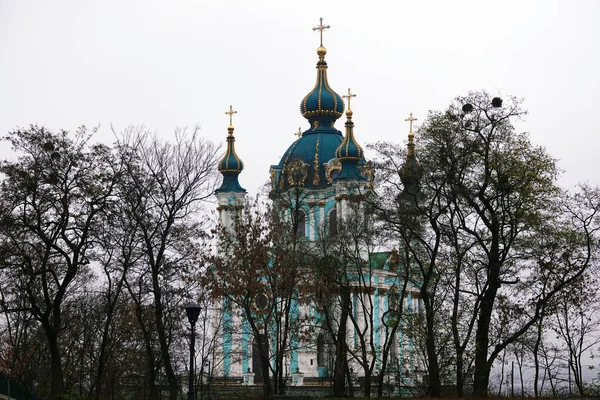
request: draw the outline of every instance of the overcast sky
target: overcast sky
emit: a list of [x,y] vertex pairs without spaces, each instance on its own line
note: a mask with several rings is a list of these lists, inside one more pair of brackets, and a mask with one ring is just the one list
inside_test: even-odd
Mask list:
[[[252,194],[269,178],[269,166],[276,163],[295,138],[292,133],[309,126],[299,112],[300,100],[314,87],[319,37],[312,29],[322,17],[331,28],[324,33],[330,85],[341,95],[350,87],[357,96],[353,101],[356,140],[363,144],[380,140],[405,141],[408,127],[404,120],[411,112],[422,121],[428,110],[444,109],[455,96],[484,88],[493,94],[522,96],[529,114],[518,128],[530,132],[533,143],[545,146],[565,172],[560,181],[567,188],[583,181],[599,185],[600,157],[598,150],[600,130],[600,1],[361,1],[172,1],[0,0],[0,134],[34,123],[53,129],[74,130],[78,125],[100,126],[98,140],[112,142],[111,124],[119,131],[131,124],[143,124],[168,139],[175,127],[200,126],[203,136],[224,144],[228,117],[224,114],[231,103],[238,112],[234,119],[237,152],[246,165],[239,182]],[[0,157],[10,156],[8,146],[3,142]],[[336,126],[343,131],[343,117]]]

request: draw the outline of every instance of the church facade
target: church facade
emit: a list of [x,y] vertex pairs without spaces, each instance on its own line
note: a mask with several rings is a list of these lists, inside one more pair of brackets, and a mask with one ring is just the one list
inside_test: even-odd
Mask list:
[[[299,132],[278,163],[270,166],[271,199],[275,202],[283,197],[294,198],[290,193],[302,189],[302,204],[290,204],[300,210],[299,233],[309,242],[317,241],[327,230],[335,229],[338,223],[352,216],[369,224],[369,214],[366,202],[374,197],[374,171],[355,135],[351,101],[354,96],[349,88],[342,97],[328,83],[326,55],[327,51],[322,43],[323,23],[318,26],[322,41],[317,50],[316,84],[301,101],[300,112],[308,122],[308,129]],[[376,350],[368,355],[374,362],[373,376],[381,367],[381,353],[388,342],[390,380],[400,384],[416,377],[419,363],[415,356],[414,346],[401,329],[391,331],[394,337],[389,337],[388,320],[398,306],[398,290],[402,287],[404,307],[408,312],[419,313],[421,306],[417,287],[400,279],[397,249],[363,254],[370,267],[368,275],[355,276],[357,285],[350,284],[351,311],[354,323],[347,321],[347,347],[352,350],[357,346],[360,327],[369,327],[369,347]],[[229,306],[225,299],[215,299],[214,332],[219,344],[212,376],[242,380],[246,384],[256,384],[263,374],[256,355],[260,341],[253,337],[243,314]],[[319,314],[310,304],[302,304],[293,311],[297,317],[316,327],[311,337],[291,336],[285,356],[286,373],[292,385],[305,385],[330,378],[333,373],[333,345],[326,330],[321,328]],[[215,193],[217,200],[220,225],[230,227],[243,204],[246,193],[238,181],[244,165],[235,150],[234,129],[231,118],[235,112],[230,105],[226,153],[217,165],[224,182]],[[419,177],[420,167],[415,158],[412,131],[409,135],[409,155],[404,168],[407,173],[403,179],[407,188]],[[354,378],[361,379],[363,365],[348,352],[348,366]],[[371,305],[371,314],[360,312],[359,302],[364,301],[366,295]],[[336,128],[337,120],[345,116],[343,132]],[[365,293],[365,281],[369,289]]]

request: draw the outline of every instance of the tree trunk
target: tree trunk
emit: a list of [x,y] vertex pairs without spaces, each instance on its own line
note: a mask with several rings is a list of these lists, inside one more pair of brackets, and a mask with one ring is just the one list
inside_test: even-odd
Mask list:
[[490,296],[485,295],[484,302],[482,300],[479,320],[475,338],[476,342],[475,355],[475,361],[474,382],[473,395],[476,397],[487,397],[488,393],[489,375],[490,371],[487,362],[487,351],[489,343],[489,329],[491,314],[493,303],[486,299],[485,298]]
[[267,399],[271,397],[273,393],[272,383],[270,378],[269,359],[268,355],[264,355],[261,350],[260,358],[261,366],[263,373],[263,393],[265,398]]
[[497,240],[496,243],[492,243],[492,249],[490,259],[495,260],[490,262],[488,276],[488,288],[482,298],[480,306],[479,315],[475,337],[476,344],[475,351],[474,389],[472,394],[476,397],[487,397],[488,391],[490,368],[488,361],[489,333],[492,313],[497,292],[499,285],[498,278],[501,264],[497,259]]
[[[112,323],[114,312],[116,305],[119,300],[124,281],[124,272],[120,280],[119,280],[114,299],[111,302],[110,293],[110,289],[107,298],[108,305],[106,318],[103,329],[100,347],[100,353],[98,359],[98,366],[95,379],[90,390],[90,394],[94,393],[93,399],[100,400],[102,396],[102,391],[105,367],[108,360],[107,348],[109,343],[109,333]],[[110,287],[110,278],[107,272],[107,276],[109,280],[109,289]]]
[[[345,395],[346,383],[346,370],[348,369],[347,360],[347,343],[346,339],[347,335],[347,323],[350,304],[350,291],[347,287],[341,289],[341,298],[342,302],[341,307],[341,311],[337,335],[337,340],[333,387],[333,395],[337,397],[342,397]],[[349,385],[353,385],[351,381],[348,381]]]
[[370,398],[371,388],[371,376],[370,372],[366,367],[365,372],[364,383],[365,385],[363,393],[365,398]]
[[384,379],[387,366],[388,352],[384,351],[384,355],[383,353],[382,358],[381,370],[377,378],[377,397],[383,397],[383,388],[385,383]]
[[434,312],[432,304],[431,305],[432,300],[427,291],[423,288],[420,292],[425,307],[426,329],[426,337],[425,337],[428,366],[429,381],[428,386],[428,395],[432,397],[441,397],[441,386],[439,365],[436,350],[434,326]]
[[462,398],[464,395],[464,358],[463,360],[464,355],[462,349],[457,349],[456,360],[456,391],[457,397]]
[[345,371],[346,377],[348,384],[348,397],[354,397],[354,388],[351,374],[347,362],[345,365]]
[[158,277],[158,272],[153,271],[153,285],[155,301],[155,311],[156,325],[163,365],[169,386],[169,400],[178,400],[179,396],[179,382],[175,374],[172,366],[169,345],[163,321],[163,309],[160,284]]
[[57,400],[61,399],[64,393],[64,383],[62,366],[59,348],[58,345],[57,335],[52,329],[48,327],[46,333],[48,341],[51,360],[51,386],[48,400]]
[[539,389],[538,391],[539,383],[539,367],[540,369],[538,352],[542,338],[543,314],[543,312],[541,317],[537,326],[537,335],[533,350],[534,366],[534,379],[533,383],[534,393],[534,398],[539,398]]

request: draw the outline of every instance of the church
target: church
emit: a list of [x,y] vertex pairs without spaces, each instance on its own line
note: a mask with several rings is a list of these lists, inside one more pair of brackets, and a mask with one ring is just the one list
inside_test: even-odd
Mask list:
[[[289,205],[300,210],[297,231],[306,242],[316,242],[327,230],[334,232],[338,223],[352,216],[369,225],[369,213],[365,199],[374,197],[375,174],[371,163],[366,159],[359,135],[355,135],[351,99],[356,96],[349,89],[341,97],[328,83],[326,49],[323,45],[323,30],[329,28],[321,19],[319,26],[312,29],[320,33],[321,41],[317,49],[316,84],[300,101],[300,112],[308,122],[308,129],[298,132],[297,138],[284,152],[279,162],[270,166],[270,197],[274,202],[300,189],[303,193],[302,202]],[[363,255],[370,267],[368,273],[354,272],[349,291],[351,317],[346,323],[347,368],[353,379],[361,380],[365,361],[354,355],[359,342],[361,327],[367,327],[369,333],[362,332],[372,350],[367,357],[372,364],[372,374],[376,375],[381,368],[382,352],[387,345],[388,382],[395,382],[395,386],[412,385],[411,379],[420,379],[421,364],[415,354],[414,345],[401,329],[388,330],[390,317],[397,307],[399,287],[402,291],[405,311],[417,313],[421,310],[418,287],[400,278],[397,250],[379,251]],[[257,354],[259,342],[248,329],[244,314],[227,306],[225,299],[215,299],[214,332],[218,342],[212,376],[239,381],[246,385],[257,385],[264,375]],[[310,337],[291,337],[285,355],[285,375],[293,387],[321,383],[331,378],[334,372],[333,345],[326,330],[320,326],[322,319],[310,304],[297,305],[295,315],[316,328]],[[244,164],[236,153],[233,120],[236,111],[230,105],[228,133],[225,153],[217,165],[223,177],[222,183],[215,193],[218,205],[217,209],[221,226],[230,228],[244,202],[246,191],[239,183]],[[422,169],[416,158],[411,114],[409,120],[411,129],[408,138],[408,155],[402,170],[405,192],[417,189]],[[369,313],[360,310],[360,304],[367,296],[370,305]],[[343,132],[336,128],[336,121],[345,116]]]

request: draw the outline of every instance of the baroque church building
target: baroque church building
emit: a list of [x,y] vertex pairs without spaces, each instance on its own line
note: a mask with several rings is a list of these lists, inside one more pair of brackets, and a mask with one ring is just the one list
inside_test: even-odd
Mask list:
[[[334,230],[338,222],[352,215],[370,223],[365,199],[374,197],[374,171],[355,135],[351,100],[355,95],[349,90],[341,97],[328,83],[326,55],[327,51],[322,42],[324,24],[318,26],[322,41],[317,50],[316,84],[300,102],[300,112],[308,121],[308,129],[298,132],[297,138],[285,151],[279,162],[270,167],[271,199],[276,202],[283,197],[294,199],[293,192],[302,189],[302,204],[290,204],[301,211],[297,232],[309,242],[317,241],[326,229]],[[420,367],[411,342],[400,329],[393,331],[393,337],[384,337],[389,331],[387,321],[397,307],[399,288],[403,288],[404,309],[415,313],[421,310],[418,288],[409,282],[403,282],[396,270],[400,267],[397,249],[364,254],[371,267],[368,274],[354,277],[358,284],[350,283],[351,312],[358,325],[347,322],[346,345],[351,349],[358,344],[357,327],[368,326],[371,331],[368,335],[370,348],[374,349],[374,376],[381,366],[381,351],[386,343],[390,343],[388,366],[391,381],[398,386],[411,384],[410,379],[419,379]],[[253,337],[243,313],[227,304],[226,299],[214,299],[215,309],[213,320],[218,345],[212,373],[213,377],[237,381],[247,385],[259,384],[264,374],[257,356],[260,341]],[[297,306],[296,317],[316,326],[311,337],[292,336],[285,357],[286,375],[293,386],[317,384],[331,378],[334,372],[333,345],[325,329],[320,328],[319,315],[309,303]],[[230,105],[226,153],[218,163],[218,169],[223,177],[222,185],[215,193],[217,199],[219,220],[222,227],[230,228],[243,205],[246,194],[239,181],[244,164],[235,151],[234,129],[231,118],[235,112]],[[402,169],[405,192],[417,191],[422,169],[415,156],[411,113],[408,152],[408,157]],[[358,303],[366,294],[373,308],[369,323],[365,325],[365,313],[360,313]],[[348,353],[348,365],[354,379],[360,380],[363,374],[361,364]],[[337,120],[345,116],[343,132],[336,128]],[[371,289],[369,293],[364,293],[364,281]]]

